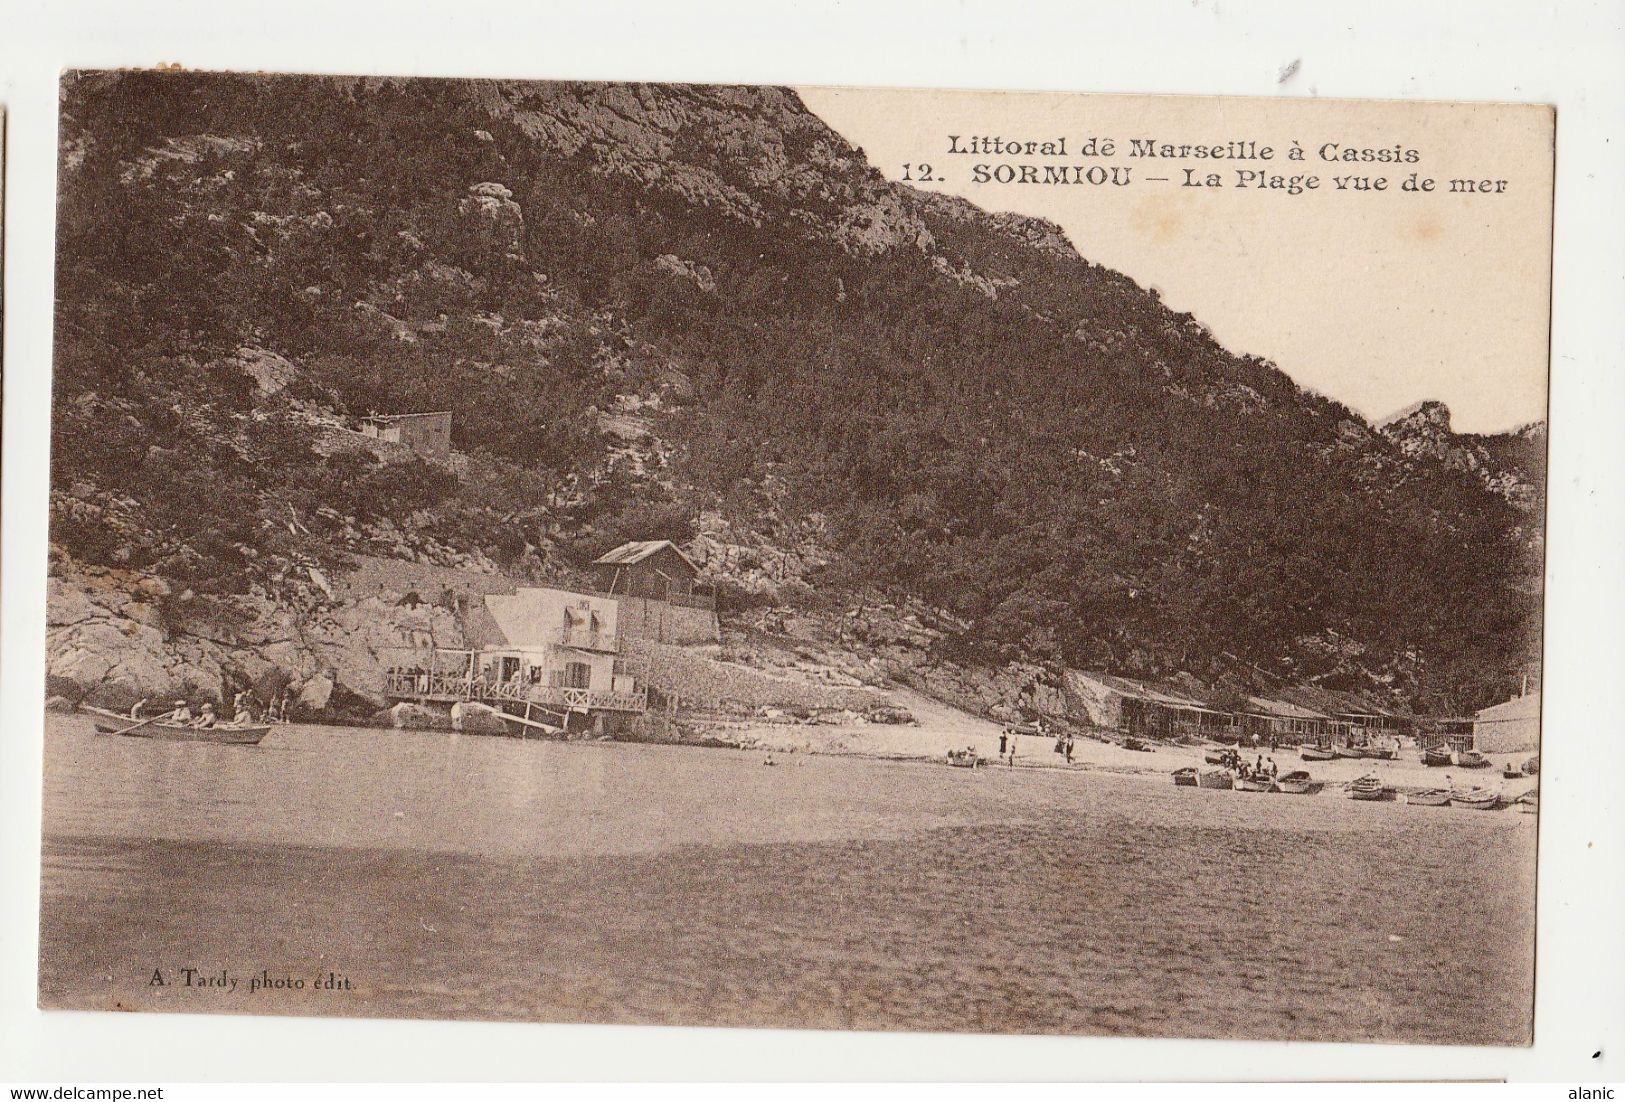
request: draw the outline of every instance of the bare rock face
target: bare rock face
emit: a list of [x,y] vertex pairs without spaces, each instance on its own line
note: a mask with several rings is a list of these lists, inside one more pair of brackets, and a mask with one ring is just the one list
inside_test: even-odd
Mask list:
[[47,692],[75,701],[84,701],[122,710],[141,698],[220,698],[223,675],[220,659],[205,646],[177,647],[161,626],[157,609],[139,597],[135,580],[113,571],[101,571],[72,581],[54,576],[47,581]]
[[515,260],[523,259],[524,233],[524,222],[522,210],[508,187],[497,182],[482,182],[470,186],[468,195],[459,202],[458,211],[472,228],[472,232],[490,249]]
[[238,350],[235,363],[244,374],[253,379],[260,393],[267,395],[277,394],[286,388],[298,373],[294,364],[280,354],[261,348],[246,346]]
[[699,265],[671,254],[662,254],[656,258],[656,265],[672,276],[690,281],[700,290],[707,293],[715,293],[717,285],[710,269],[703,265]]
[[262,707],[285,692],[291,695],[300,719],[357,718],[385,705],[385,670],[410,663],[412,655],[434,645],[461,645],[461,627],[453,610],[387,591],[299,608],[256,597],[240,603],[241,623],[203,613],[164,612],[157,602],[168,595],[168,584],[149,575],[81,566],[65,561],[57,563],[48,582],[47,692],[65,699],[123,710],[139,699],[229,700],[236,692],[248,688]]

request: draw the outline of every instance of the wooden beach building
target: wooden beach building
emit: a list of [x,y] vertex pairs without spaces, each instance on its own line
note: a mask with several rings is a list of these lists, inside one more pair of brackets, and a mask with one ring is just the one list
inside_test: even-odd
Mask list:
[[1276,743],[1327,745],[1348,743],[1350,725],[1323,712],[1286,700],[1256,696],[1247,697],[1246,708],[1240,718],[1246,733],[1259,739],[1273,739]]
[[1234,714],[1188,694],[1123,677],[1090,671],[1068,670],[1066,676],[1068,691],[1080,701],[1093,726],[1117,730],[1130,735],[1168,739],[1187,738],[1234,739],[1239,733],[1239,722]]
[[670,540],[629,541],[598,558],[591,564],[597,590],[609,595],[644,598],[700,607],[715,607],[711,595],[698,591],[699,567]]

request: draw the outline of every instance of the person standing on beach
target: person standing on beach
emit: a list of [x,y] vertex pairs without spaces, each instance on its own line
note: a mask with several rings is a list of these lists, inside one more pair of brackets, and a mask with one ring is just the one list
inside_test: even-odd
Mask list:
[[1015,765],[1017,746],[1017,741],[1016,736],[1012,733],[1009,743],[1009,756],[1008,760],[1011,767]]
[[1074,738],[1069,734],[1065,740],[1065,758],[1068,765],[1072,764],[1074,759]]
[[1005,756],[1007,752],[1007,748],[1010,736],[1008,730],[1001,730],[999,741],[999,754],[1001,758]]

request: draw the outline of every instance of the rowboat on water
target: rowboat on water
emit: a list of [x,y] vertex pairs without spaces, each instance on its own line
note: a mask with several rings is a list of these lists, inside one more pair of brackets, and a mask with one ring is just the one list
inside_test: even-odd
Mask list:
[[1238,791],[1257,792],[1269,792],[1272,786],[1272,780],[1266,776],[1243,776],[1235,779],[1233,787]]
[[1425,766],[1450,766],[1456,764],[1456,757],[1455,752],[1445,745],[1440,747],[1424,748],[1421,753],[1421,760]]
[[1323,782],[1315,781],[1307,771],[1298,770],[1281,776],[1275,780],[1273,790],[1287,794],[1311,795],[1319,793],[1324,786]]
[[1306,744],[1300,747],[1300,759],[1307,761],[1322,761],[1335,759],[1337,755],[1335,751],[1331,749]]
[[1463,750],[1458,753],[1457,765],[1462,768],[1476,769],[1489,767],[1492,763],[1482,753],[1472,750]]
[[1449,804],[1451,796],[1451,791],[1447,789],[1431,789],[1408,794],[1406,798],[1406,803],[1423,806],[1445,806]]
[[1481,810],[1494,810],[1501,805],[1500,793],[1481,788],[1475,788],[1458,789],[1451,792],[1449,802],[1452,807]]
[[1351,799],[1372,801],[1391,800],[1394,796],[1394,789],[1386,785],[1375,774],[1367,774],[1350,783],[1348,787],[1348,794]]
[[146,722],[93,706],[84,706],[84,710],[100,717],[94,721],[97,732],[106,735],[118,734],[128,736],[173,741],[200,742],[234,745],[257,745],[272,728],[270,724],[240,725],[219,722],[210,727],[196,727],[159,720],[150,720]]

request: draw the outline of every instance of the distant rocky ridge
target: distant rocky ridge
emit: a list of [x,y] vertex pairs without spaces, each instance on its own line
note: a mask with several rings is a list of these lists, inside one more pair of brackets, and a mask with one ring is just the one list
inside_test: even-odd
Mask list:
[[1472,472],[1486,488],[1524,511],[1536,509],[1543,499],[1545,423],[1537,422],[1506,433],[1487,436],[1455,433],[1451,426],[1451,412],[1444,402],[1428,400],[1414,404],[1380,421],[1376,427],[1383,436],[1394,443],[1407,459],[1435,460],[1450,469]]

